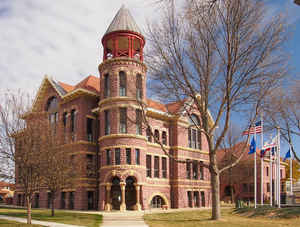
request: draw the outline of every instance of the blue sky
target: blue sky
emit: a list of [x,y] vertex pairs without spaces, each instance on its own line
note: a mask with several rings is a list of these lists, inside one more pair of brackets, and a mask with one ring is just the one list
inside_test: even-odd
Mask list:
[[[111,1],[95,0],[61,0],[57,1],[49,0],[0,0],[0,72],[0,92],[10,89],[16,89],[21,88],[34,94],[38,88],[45,74],[50,76],[57,80],[73,84],[77,83],[89,74],[98,75],[97,68],[102,59],[102,53],[101,38],[116,13],[124,2],[142,29],[146,28],[146,21],[154,19],[157,8],[151,1],[139,0],[115,0]],[[293,77],[300,78],[300,47],[299,43],[300,31],[300,6],[295,5],[292,0],[264,0],[268,6],[266,15],[270,17],[276,13],[280,12],[285,15],[289,26],[289,30],[293,32],[291,38],[287,44],[287,50],[290,54],[291,72]],[[300,149],[300,142],[298,142],[296,148]]]

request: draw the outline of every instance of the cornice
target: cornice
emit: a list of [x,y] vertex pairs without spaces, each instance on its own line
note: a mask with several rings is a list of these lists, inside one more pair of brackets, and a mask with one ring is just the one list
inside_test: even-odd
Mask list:
[[121,58],[114,58],[106,60],[99,65],[98,68],[101,74],[104,69],[104,68],[108,66],[123,65],[133,65],[137,66],[142,67],[142,70],[144,74],[147,70],[147,66],[144,63],[140,61],[135,59],[129,58],[119,57]]
[[99,142],[106,139],[117,138],[131,138],[140,139],[146,141],[147,141],[147,137],[141,135],[131,134],[109,134],[111,135],[106,135],[99,138],[98,140]]

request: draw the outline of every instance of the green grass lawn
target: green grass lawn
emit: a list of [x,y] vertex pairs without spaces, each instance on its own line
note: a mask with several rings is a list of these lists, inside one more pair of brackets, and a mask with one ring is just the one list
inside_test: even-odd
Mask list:
[[0,220],[0,227],[43,227],[40,225],[30,225],[22,223],[12,221],[1,219]]
[[[222,209],[222,218],[220,221],[216,221],[210,220],[211,216],[211,211],[209,210],[187,211],[170,213],[152,214],[148,214],[144,216],[145,222],[151,227],[199,227],[203,226],[208,227],[247,227],[251,226],[256,227],[300,227],[300,208],[296,208],[298,211],[293,210],[294,215],[277,217],[268,215],[254,215],[253,209],[251,210],[247,207],[248,211],[238,212],[232,209]],[[280,213],[289,213],[292,211],[281,209]],[[264,213],[260,209],[258,213]],[[294,214],[298,212],[298,216]],[[270,212],[271,214],[275,212]]]
[[[51,210],[47,209],[35,209],[33,210],[32,211],[32,219],[36,220],[54,222],[69,224],[79,225],[91,227],[98,227],[99,225],[102,221],[102,216],[100,215],[95,214],[91,214],[72,212],[68,212],[59,210],[55,210],[55,216],[51,218]],[[26,218],[27,216],[26,209],[18,209],[0,208],[0,217],[1,219],[1,214],[16,217]]]

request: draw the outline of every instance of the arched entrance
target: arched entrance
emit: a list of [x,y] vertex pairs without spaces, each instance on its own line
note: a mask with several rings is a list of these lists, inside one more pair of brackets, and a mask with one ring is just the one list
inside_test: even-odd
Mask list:
[[114,177],[112,180],[111,193],[111,199],[112,209],[116,210],[120,210],[121,199],[121,195],[120,180],[118,177]]
[[135,186],[136,180],[134,177],[130,176],[126,178],[125,196],[126,209],[129,210],[133,210],[135,209],[136,201],[136,190]]
[[151,201],[151,207],[154,208],[160,208],[164,205],[166,205],[166,203],[162,197],[158,195],[157,195],[153,197]]

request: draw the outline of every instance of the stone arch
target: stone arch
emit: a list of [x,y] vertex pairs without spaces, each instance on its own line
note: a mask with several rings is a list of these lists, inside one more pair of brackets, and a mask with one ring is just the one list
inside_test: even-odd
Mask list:
[[118,177],[122,182],[123,180],[122,175],[120,171],[112,170],[113,171],[109,171],[105,176],[104,179],[104,183],[111,183],[111,181],[114,177]]
[[159,196],[163,198],[164,201],[168,208],[169,207],[170,209],[169,201],[165,195],[163,193],[159,192],[154,192],[149,198],[147,202],[147,205],[150,205],[152,200],[155,196]]
[[139,183],[140,184],[142,180],[142,178],[140,174],[141,173],[139,173],[135,170],[130,169],[125,171],[124,171],[121,176],[122,181],[124,181],[125,183],[126,178],[132,176],[130,177],[134,177],[136,179],[136,183]]

